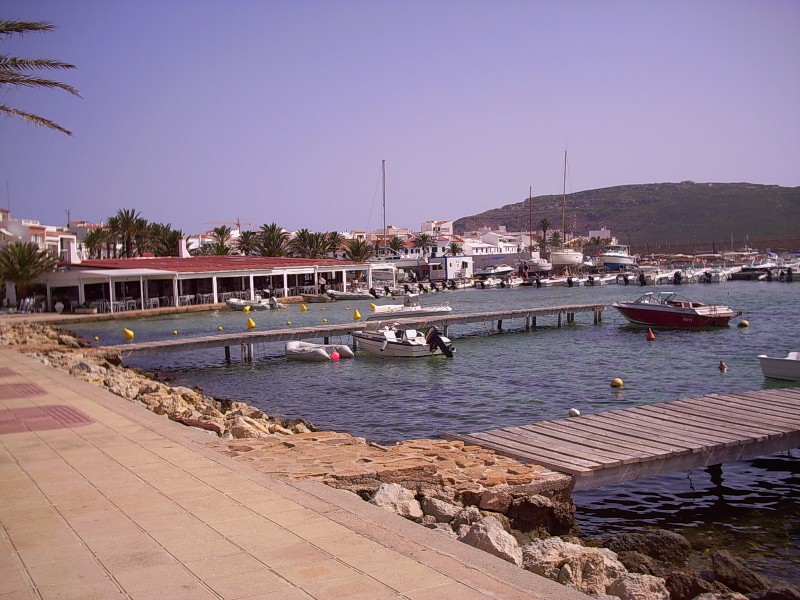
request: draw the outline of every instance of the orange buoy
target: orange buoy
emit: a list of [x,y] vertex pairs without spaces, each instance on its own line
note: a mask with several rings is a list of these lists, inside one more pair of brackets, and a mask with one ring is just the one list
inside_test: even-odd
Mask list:
[[655,335],[650,327],[648,330],[646,338],[649,341],[654,341],[655,339]]

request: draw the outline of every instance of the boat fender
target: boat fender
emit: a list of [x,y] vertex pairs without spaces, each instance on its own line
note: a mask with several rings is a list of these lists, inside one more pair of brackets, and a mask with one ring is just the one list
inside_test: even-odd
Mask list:
[[335,350],[330,354],[330,359],[333,361],[339,361],[340,357],[339,353]]

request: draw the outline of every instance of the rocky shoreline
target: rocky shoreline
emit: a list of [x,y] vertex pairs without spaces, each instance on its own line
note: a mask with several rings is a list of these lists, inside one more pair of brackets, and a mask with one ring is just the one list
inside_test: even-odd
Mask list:
[[148,373],[123,367],[119,356],[49,325],[21,322],[0,324],[0,342],[77,378],[105,388],[121,398],[142,404],[154,413],[209,432],[209,445],[272,475],[298,479],[314,479],[355,494],[404,517],[486,551],[533,572],[603,600],[757,600],[800,599],[798,589],[771,585],[723,549],[702,557],[696,570],[687,572],[687,564],[699,562],[689,542],[680,535],[663,530],[620,534],[600,540],[580,540],[571,496],[573,478],[533,465],[526,465],[481,448],[443,440],[409,440],[385,447],[343,433],[320,432],[305,420],[274,417],[244,403],[206,396],[201,390],[168,385]]

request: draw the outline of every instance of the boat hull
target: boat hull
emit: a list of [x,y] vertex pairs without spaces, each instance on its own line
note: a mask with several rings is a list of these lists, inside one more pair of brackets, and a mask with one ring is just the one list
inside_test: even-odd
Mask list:
[[285,357],[289,360],[305,362],[326,362],[332,360],[331,356],[335,351],[339,356],[339,358],[351,358],[355,355],[349,346],[343,344],[331,345],[317,344],[299,341],[291,341],[286,343],[285,350]]
[[800,353],[796,352],[792,352],[785,358],[775,358],[764,355],[758,356],[763,374],[765,377],[782,380],[793,381],[800,381]]
[[615,303],[611,305],[618,310],[628,321],[635,324],[656,327],[687,328],[723,327],[728,326],[730,319],[741,314],[736,311],[709,311],[704,313],[691,309],[638,306],[622,303]]
[[366,320],[387,320],[410,317],[433,316],[438,316],[451,314],[452,308],[448,306],[427,307],[418,309],[404,308],[393,310],[379,310],[390,305],[378,306],[376,311],[371,313],[366,316]]
[[550,252],[550,262],[553,267],[580,266],[583,262],[583,255],[581,252],[570,250],[556,250]]
[[[351,334],[359,348],[372,355],[387,358],[419,358],[440,355],[445,355],[440,345],[428,343],[422,335],[410,340],[399,339],[395,340],[388,340],[382,332],[356,331]],[[441,338],[445,344],[449,344],[449,339]]]

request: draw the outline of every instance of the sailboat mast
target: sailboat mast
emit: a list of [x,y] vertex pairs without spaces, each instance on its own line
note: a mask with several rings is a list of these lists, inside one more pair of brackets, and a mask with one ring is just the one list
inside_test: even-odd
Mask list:
[[383,255],[386,256],[386,161],[385,159],[381,161],[381,178],[383,189]]
[[564,163],[563,183],[562,202],[562,218],[561,237],[561,241],[562,247],[565,243],[565,215],[566,193],[567,160],[567,150],[565,150]]
[[532,257],[532,185],[529,188],[529,245],[529,249]]

